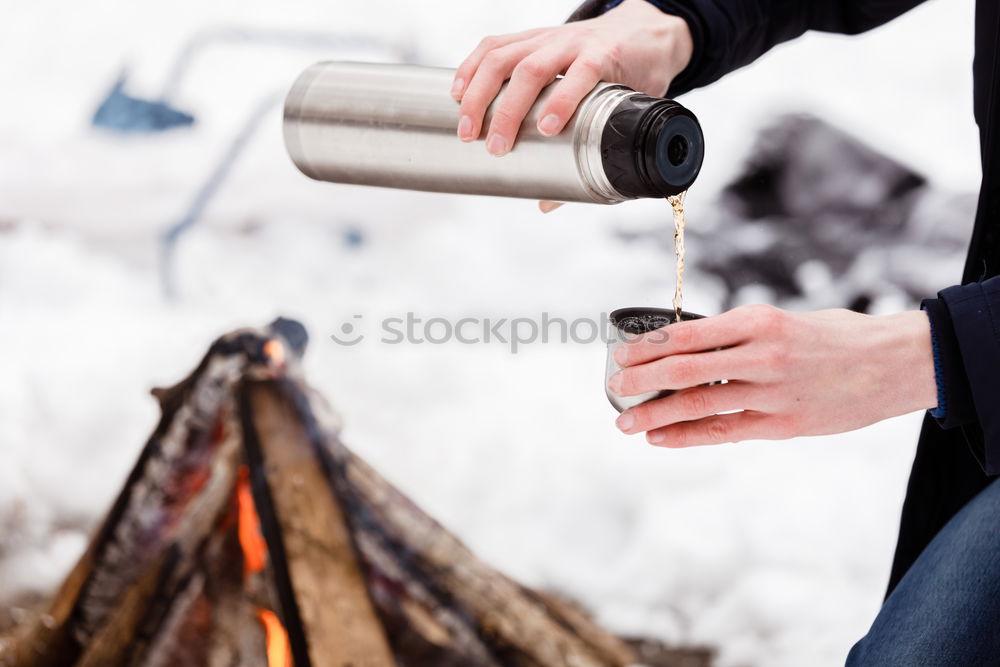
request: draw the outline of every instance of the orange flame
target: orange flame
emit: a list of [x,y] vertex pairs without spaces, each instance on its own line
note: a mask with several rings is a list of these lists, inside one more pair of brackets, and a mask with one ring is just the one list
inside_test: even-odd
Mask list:
[[263,571],[266,562],[267,552],[267,547],[260,530],[259,519],[255,509],[250,488],[248,466],[240,466],[237,488],[238,520],[238,535],[244,558],[244,574],[245,578],[252,574]]
[[269,610],[258,609],[258,617],[265,630],[268,662],[269,667],[291,667],[292,663],[290,644],[287,633],[277,616]]
[[274,339],[270,339],[263,344],[263,354],[273,369],[280,369],[284,367],[286,360],[285,348],[281,341]]
[[[265,569],[268,551],[266,543],[260,531],[259,516],[256,512],[250,487],[248,467],[240,466],[236,490],[238,515],[237,531],[244,558],[244,581]],[[293,663],[288,635],[278,616],[270,610],[258,608],[257,616],[265,632],[266,650],[269,667],[292,667]]]

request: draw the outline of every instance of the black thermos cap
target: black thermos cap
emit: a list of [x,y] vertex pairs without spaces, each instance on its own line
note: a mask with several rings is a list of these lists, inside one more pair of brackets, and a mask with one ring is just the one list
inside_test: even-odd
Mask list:
[[621,194],[633,197],[659,198],[678,194],[688,189],[698,175],[704,157],[704,138],[699,124],[693,113],[675,101],[643,95],[632,95],[621,102],[612,113],[602,133],[601,151],[604,170],[611,183]]

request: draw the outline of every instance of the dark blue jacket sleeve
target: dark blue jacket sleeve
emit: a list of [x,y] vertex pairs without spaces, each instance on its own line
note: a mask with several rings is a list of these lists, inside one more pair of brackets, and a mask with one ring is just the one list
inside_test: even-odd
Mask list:
[[[685,19],[692,34],[694,49],[690,65],[672,82],[669,93],[675,96],[713,82],[727,73],[750,63],[777,44],[795,38],[810,30],[848,34],[857,34],[881,25],[919,4],[924,0],[648,0],[664,11]],[[619,4],[622,0],[588,0],[574,13],[571,20],[594,16]]]
[[944,416],[938,420],[941,427],[976,426],[966,430],[971,446],[987,474],[1000,474],[1000,355],[1000,276],[985,281],[950,287],[939,293],[939,298],[925,301],[923,305],[930,318],[938,353],[938,371],[945,395]]

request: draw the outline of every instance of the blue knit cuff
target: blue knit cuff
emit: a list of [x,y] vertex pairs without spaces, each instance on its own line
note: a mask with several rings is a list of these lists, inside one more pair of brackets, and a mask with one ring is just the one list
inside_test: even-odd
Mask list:
[[[946,396],[941,359],[940,345],[934,328],[933,319],[928,316],[930,326],[932,350],[938,401],[937,406],[933,409],[929,410],[929,414],[933,417],[939,419],[943,419],[946,414]],[[922,310],[926,312],[927,308],[922,306]]]

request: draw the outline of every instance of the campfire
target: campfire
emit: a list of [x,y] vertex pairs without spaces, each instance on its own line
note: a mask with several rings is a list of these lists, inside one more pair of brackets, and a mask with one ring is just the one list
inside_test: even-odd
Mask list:
[[45,609],[20,625],[10,637],[0,638],[0,663],[3,667],[218,666],[274,667],[480,665],[599,667],[641,663],[698,667],[709,662],[706,650],[663,651],[651,661],[645,644],[629,643],[599,628],[582,611],[565,601],[525,588],[478,560],[462,543],[402,495],[340,441],[337,421],[324,401],[303,380],[299,364],[307,339],[303,326],[281,318],[265,328],[240,330],[217,339],[195,370],[175,387],[154,391],[163,415],[93,540]]

